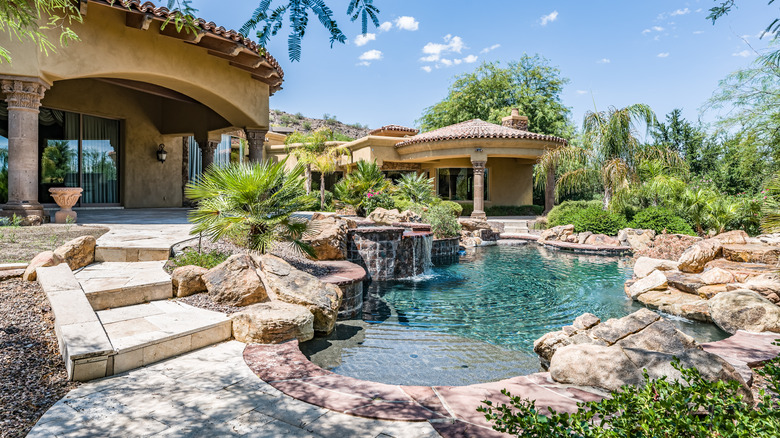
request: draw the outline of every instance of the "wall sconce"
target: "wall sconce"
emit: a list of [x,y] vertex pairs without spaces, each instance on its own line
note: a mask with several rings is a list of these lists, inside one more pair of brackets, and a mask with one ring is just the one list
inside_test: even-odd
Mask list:
[[158,147],[157,154],[157,158],[161,163],[165,162],[167,157],[167,153],[165,150],[165,145],[161,143]]

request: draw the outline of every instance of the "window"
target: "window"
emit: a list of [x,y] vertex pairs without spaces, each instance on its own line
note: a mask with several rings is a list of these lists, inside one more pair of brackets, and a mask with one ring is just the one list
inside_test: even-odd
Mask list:
[[46,108],[40,108],[39,117],[39,203],[54,203],[48,189],[54,187],[80,187],[84,189],[78,205],[93,204],[100,204],[104,205],[119,204],[119,184],[118,180],[120,121]]
[[[440,168],[436,169],[437,181],[437,193],[442,199],[454,201],[473,201],[473,180],[474,176],[472,168]],[[485,169],[484,178],[484,199],[489,200],[488,179],[488,169]]]

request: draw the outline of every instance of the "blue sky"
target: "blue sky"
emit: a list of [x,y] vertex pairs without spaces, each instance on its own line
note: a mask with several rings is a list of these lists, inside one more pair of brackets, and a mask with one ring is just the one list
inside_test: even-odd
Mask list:
[[[284,29],[272,40],[269,49],[285,70],[284,88],[271,98],[270,107],[317,118],[328,113],[347,123],[362,123],[374,128],[391,123],[413,126],[424,110],[445,97],[455,75],[474,70],[482,61],[512,61],[526,53],[543,55],[560,68],[563,76],[571,79],[562,96],[564,104],[572,108],[575,125],[579,126],[586,111],[611,105],[619,107],[635,103],[647,103],[660,118],[674,108],[682,108],[685,118],[710,122],[718,115],[713,113],[700,114],[699,109],[727,74],[748,65],[767,44],[767,38],[758,39],[761,32],[778,13],[778,6],[768,6],[766,0],[739,0],[737,10],[713,25],[705,18],[714,0],[684,1],[584,1],[450,0],[374,0],[380,11],[381,30],[371,27],[367,38],[360,38],[360,25],[347,20],[345,0],[329,0],[340,26],[349,39],[348,44],[329,46],[328,35],[313,16],[305,37],[301,62],[289,62]],[[260,0],[193,0],[200,16],[227,28],[239,29]]]

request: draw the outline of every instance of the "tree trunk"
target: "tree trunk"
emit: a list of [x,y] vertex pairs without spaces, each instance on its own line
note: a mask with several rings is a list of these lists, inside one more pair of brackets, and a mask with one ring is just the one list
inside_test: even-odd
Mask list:
[[320,189],[321,207],[320,205],[321,211],[325,211],[325,186],[324,188],[325,182],[325,173],[321,171],[320,182]]
[[604,192],[603,209],[605,211],[609,209],[611,201],[612,196],[612,192],[611,188],[606,187]]
[[310,194],[312,190],[312,175],[311,164],[307,164],[305,167],[305,178],[306,182],[305,184],[306,194]]

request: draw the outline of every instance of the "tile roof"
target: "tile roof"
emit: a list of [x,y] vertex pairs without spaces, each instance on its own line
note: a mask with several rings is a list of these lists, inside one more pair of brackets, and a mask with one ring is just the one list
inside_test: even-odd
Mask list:
[[[212,34],[241,44],[247,49],[261,57],[265,58],[268,63],[277,73],[280,79],[284,79],[284,73],[277,60],[260,45],[234,30],[228,30],[221,26],[217,26],[214,22],[207,22],[203,19],[197,18],[194,24],[205,31]],[[143,3],[139,0],[88,0],[93,2],[124,9],[130,12],[139,12],[145,14],[150,14],[159,19],[164,21],[172,17],[174,12],[163,6],[158,7],[149,0]]]
[[389,131],[395,131],[405,133],[409,133],[413,135],[419,133],[419,130],[399,125],[391,124],[390,125],[386,125],[374,130],[370,131],[368,135],[375,135],[382,132]]
[[492,138],[499,139],[523,139],[553,142],[565,144],[566,140],[555,136],[539,134],[505,127],[477,119],[467,121],[416,135],[396,144],[397,148],[419,143],[433,142],[447,140]]

